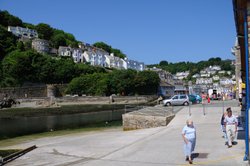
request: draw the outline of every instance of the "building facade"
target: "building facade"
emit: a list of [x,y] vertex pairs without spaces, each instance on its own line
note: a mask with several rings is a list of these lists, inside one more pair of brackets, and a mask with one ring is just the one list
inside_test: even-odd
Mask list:
[[71,57],[72,55],[72,48],[71,47],[63,46],[59,46],[58,51],[58,55],[61,56],[66,56]]
[[160,79],[160,84],[158,88],[158,96],[163,96],[167,98],[168,98],[174,95],[175,88],[174,83],[174,76],[170,73],[161,69],[154,67],[153,68],[149,68],[149,70],[153,71],[157,73],[158,73],[158,75]]
[[43,54],[45,53],[49,53],[50,51],[49,42],[47,40],[41,39],[35,38],[37,39],[32,40],[32,48],[38,52]]
[[75,63],[83,63],[83,59],[84,61],[82,50],[78,48],[73,48],[72,51],[72,57]]
[[14,27],[12,26],[8,26],[8,31],[15,35],[16,36],[20,38],[23,37],[23,38],[27,38],[31,39],[34,38],[38,38],[38,34],[37,31],[32,29],[20,27],[18,26]]
[[131,69],[139,71],[141,71],[145,70],[145,66],[144,63],[133,60],[130,60],[126,58],[124,60],[126,64],[125,65],[126,70],[127,69]]

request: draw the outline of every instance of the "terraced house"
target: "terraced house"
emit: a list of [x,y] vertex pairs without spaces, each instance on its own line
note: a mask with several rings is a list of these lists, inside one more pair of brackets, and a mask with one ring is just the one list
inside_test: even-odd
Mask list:
[[14,27],[12,26],[8,26],[8,31],[15,35],[16,36],[20,38],[23,37],[23,38],[27,38],[31,39],[34,38],[38,38],[38,34],[37,31],[32,29],[20,27],[18,26]]

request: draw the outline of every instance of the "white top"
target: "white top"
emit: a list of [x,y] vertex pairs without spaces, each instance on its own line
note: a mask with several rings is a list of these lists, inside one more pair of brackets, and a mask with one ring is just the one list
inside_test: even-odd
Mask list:
[[224,123],[226,123],[226,125],[233,125],[238,123],[238,122],[237,118],[233,115],[230,117],[226,116],[224,120]]
[[196,133],[195,127],[190,127],[186,125],[186,127],[185,125],[182,131],[182,135],[183,133],[184,135],[187,139],[193,139],[196,137],[195,134],[196,136],[195,131]]

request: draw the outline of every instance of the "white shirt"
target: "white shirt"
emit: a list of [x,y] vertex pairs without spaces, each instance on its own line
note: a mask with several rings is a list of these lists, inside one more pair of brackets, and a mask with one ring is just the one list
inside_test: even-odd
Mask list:
[[195,134],[196,130],[195,132],[195,127],[190,127],[186,125],[186,127],[185,125],[182,131],[182,135],[183,133],[184,135],[187,139],[194,139],[195,138]]
[[233,115],[230,117],[226,116],[224,120],[224,123],[226,123],[226,125],[233,125],[238,123],[238,122],[237,118]]

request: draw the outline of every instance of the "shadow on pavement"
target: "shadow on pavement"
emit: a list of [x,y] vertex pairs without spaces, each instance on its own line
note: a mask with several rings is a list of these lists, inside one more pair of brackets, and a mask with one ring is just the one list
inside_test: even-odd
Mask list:
[[209,153],[193,153],[191,157],[193,158],[191,159],[200,158],[207,158],[207,157]]
[[245,138],[245,131],[238,131],[237,138],[239,140],[244,140]]

